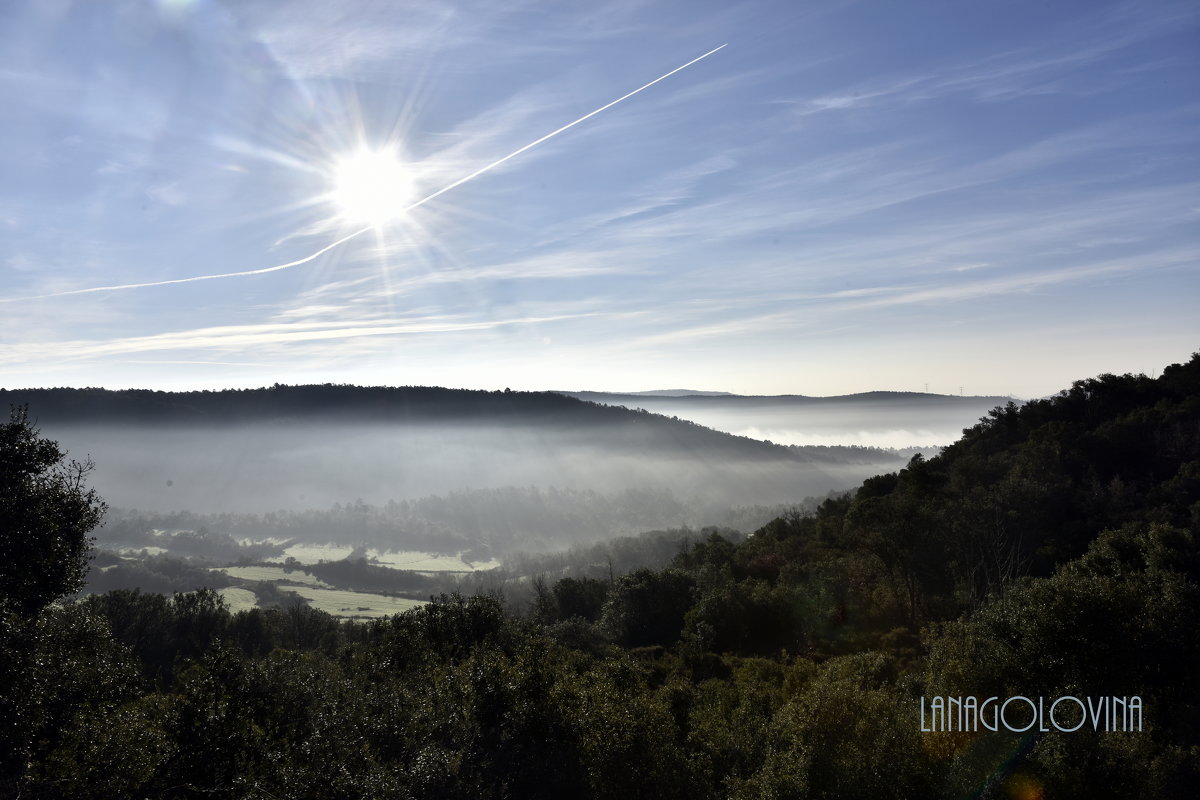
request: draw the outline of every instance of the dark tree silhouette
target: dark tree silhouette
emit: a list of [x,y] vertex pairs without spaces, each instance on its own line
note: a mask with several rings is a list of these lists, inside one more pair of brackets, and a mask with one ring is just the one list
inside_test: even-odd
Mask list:
[[93,490],[85,487],[85,480],[93,465],[91,461],[68,461],[56,442],[41,437],[36,426],[30,422],[26,407],[13,407],[9,422],[0,426],[0,605],[27,615],[38,612],[54,600],[82,588],[93,541],[89,534],[100,522],[106,507]]

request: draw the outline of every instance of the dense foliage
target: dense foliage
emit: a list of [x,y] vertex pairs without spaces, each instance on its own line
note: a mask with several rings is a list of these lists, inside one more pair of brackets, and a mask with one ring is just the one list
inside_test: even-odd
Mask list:
[[24,407],[13,407],[9,423],[0,425],[0,612],[10,607],[25,613],[36,612],[55,599],[78,590],[82,586],[90,552],[89,532],[99,524],[104,508],[94,491],[85,490],[84,483],[91,466],[90,461],[64,463],[65,455],[53,442],[39,436]]
[[[0,627],[6,671],[1,795],[50,797],[405,798],[432,797],[757,798],[1189,796],[1200,781],[1200,549],[1200,361],[1199,356],[1156,379],[1126,375],[1083,380],[1055,398],[999,408],[935,459],[914,458],[901,472],[869,479],[853,495],[828,499],[812,514],[785,514],[740,542],[714,531],[684,544],[668,567],[537,582],[529,609],[507,608],[499,597],[446,595],[421,608],[369,624],[342,623],[304,607],[229,613],[211,590],[173,596],[116,591],[46,608],[6,608]],[[922,733],[917,719],[920,697],[952,694],[1056,696],[1140,695],[1147,723],[1141,732]]]

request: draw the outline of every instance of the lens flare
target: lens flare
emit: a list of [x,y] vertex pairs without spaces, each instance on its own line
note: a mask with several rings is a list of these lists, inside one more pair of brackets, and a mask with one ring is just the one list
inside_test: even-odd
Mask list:
[[1008,797],[1014,800],[1044,800],[1044,790],[1042,784],[1035,777],[1022,773],[1017,773],[1009,778],[1004,785],[1004,789]]
[[386,150],[372,151],[363,149],[340,159],[334,165],[334,189],[332,198],[344,219],[353,224],[364,224],[376,227],[381,226],[403,215],[415,199],[415,189],[411,172],[394,152]]

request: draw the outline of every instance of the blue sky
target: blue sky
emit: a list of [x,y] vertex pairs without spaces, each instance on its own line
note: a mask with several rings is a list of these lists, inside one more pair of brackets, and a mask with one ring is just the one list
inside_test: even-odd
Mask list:
[[[624,390],[683,387],[744,393],[829,395],[879,389],[1043,396],[1099,372],[1153,372],[1200,349],[1200,7],[1191,2],[386,2],[159,0],[8,0],[0,15],[0,386],[211,388],[305,382]],[[409,197],[420,199],[724,43],[727,47],[547,141],[302,265],[266,273],[177,283],[178,279],[257,270],[302,259],[360,228],[331,197],[340,159],[363,149],[397,154]]]

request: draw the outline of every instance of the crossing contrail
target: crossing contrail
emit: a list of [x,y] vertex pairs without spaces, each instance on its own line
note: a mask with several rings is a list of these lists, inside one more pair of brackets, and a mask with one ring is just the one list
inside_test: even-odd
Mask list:
[[[155,281],[94,287],[64,291],[28,297],[0,299],[0,302],[41,299],[110,291],[128,290],[227,278],[251,276],[284,270],[303,265],[373,229],[374,225],[369,225],[344,236],[303,258],[273,266],[249,270]],[[727,42],[705,53],[624,95],[533,141],[407,206],[402,213],[415,209],[451,190],[486,173],[510,160],[658,83],[726,47]]]

